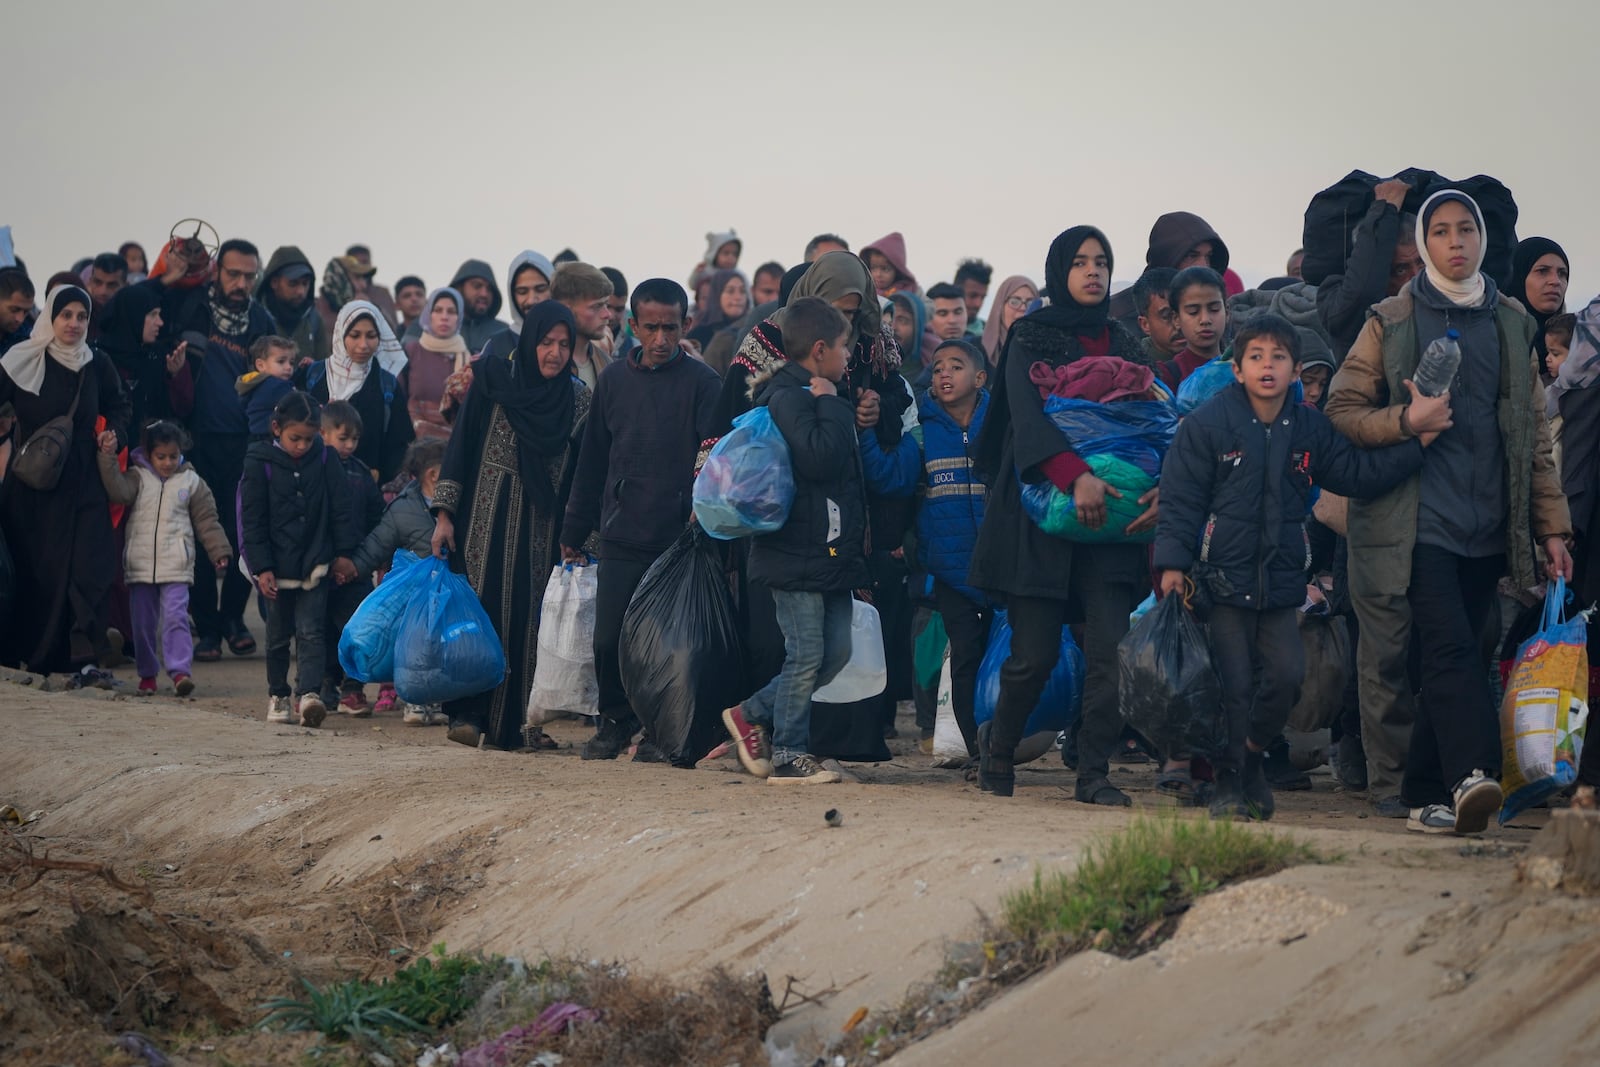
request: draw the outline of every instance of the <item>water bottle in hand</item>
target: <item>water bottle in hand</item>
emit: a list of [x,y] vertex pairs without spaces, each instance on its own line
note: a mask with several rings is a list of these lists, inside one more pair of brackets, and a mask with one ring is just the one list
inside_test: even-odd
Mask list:
[[1448,391],[1458,371],[1461,359],[1458,330],[1450,329],[1445,336],[1432,341],[1425,351],[1413,376],[1413,381],[1421,394],[1430,397],[1437,397]]

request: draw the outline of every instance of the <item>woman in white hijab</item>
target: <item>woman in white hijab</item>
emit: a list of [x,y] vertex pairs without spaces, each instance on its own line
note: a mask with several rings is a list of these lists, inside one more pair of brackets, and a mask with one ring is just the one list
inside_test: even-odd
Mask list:
[[16,415],[10,443],[13,453],[50,420],[71,415],[71,431],[64,465],[55,488],[40,491],[22,483],[10,467],[0,485],[0,551],[9,550],[16,585],[12,602],[0,606],[0,664],[25,665],[36,673],[66,671],[108,660],[106,611],[117,562],[107,499],[95,461],[99,433],[114,450],[128,443],[131,407],[111,358],[91,348],[86,341],[92,302],[86,291],[73,285],[51,289],[29,339],[14,345],[0,360],[0,408],[11,407]]
[[407,408],[407,397],[399,376],[406,366],[406,354],[377,306],[363,299],[344,304],[335,318],[329,359],[311,364],[300,372],[300,386],[322,404],[342,400],[352,405],[361,418],[360,441],[354,453],[383,484],[398,475],[406,449],[415,436]]

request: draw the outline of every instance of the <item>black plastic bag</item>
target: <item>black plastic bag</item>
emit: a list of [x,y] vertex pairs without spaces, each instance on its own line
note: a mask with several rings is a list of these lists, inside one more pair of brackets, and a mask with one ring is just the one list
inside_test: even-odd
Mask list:
[[1120,710],[1126,722],[1164,753],[1211,756],[1226,747],[1227,737],[1221,706],[1220,687],[1212,667],[1206,634],[1178,596],[1168,595],[1146,614],[1118,644]]
[[[1319,285],[1329,276],[1343,274],[1352,248],[1354,230],[1373,202],[1373,190],[1384,178],[1356,169],[1336,183],[1314,195],[1305,212],[1302,244],[1305,252],[1301,273],[1308,284]],[[1503,288],[1509,283],[1514,250],[1518,242],[1515,229],[1519,212],[1511,191],[1496,178],[1480,174],[1457,182],[1422,168],[1408,168],[1393,176],[1411,186],[1402,206],[1403,213],[1416,214],[1429,196],[1444,188],[1455,188],[1471,196],[1483,212],[1487,243],[1482,271]]]
[[1303,733],[1312,733],[1332,726],[1343,710],[1350,658],[1350,641],[1345,619],[1335,616],[1310,615],[1298,612],[1299,631],[1305,658],[1305,671],[1298,702],[1291,710],[1287,722],[1288,728]]
[[747,697],[739,630],[723,567],[708,536],[695,524],[647,570],[632,598],[623,619],[619,653],[621,681],[632,708],[649,731],[649,735],[675,767],[692,767],[725,737],[720,712]]

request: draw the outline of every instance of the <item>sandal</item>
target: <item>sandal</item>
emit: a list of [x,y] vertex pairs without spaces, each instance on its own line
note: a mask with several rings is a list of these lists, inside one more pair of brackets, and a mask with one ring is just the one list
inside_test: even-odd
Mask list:
[[207,637],[201,639],[195,643],[192,656],[193,660],[199,662],[217,662],[221,660],[222,656],[219,639]]
[[1197,786],[1189,767],[1185,766],[1171,770],[1165,770],[1159,773],[1155,781],[1157,791],[1174,798],[1183,806],[1194,806],[1198,795]]
[[1132,807],[1132,801],[1125,793],[1116,787],[1107,779],[1103,778],[1086,783],[1078,783],[1075,792],[1076,799],[1081,803],[1099,806],[1116,807]]
[[230,651],[237,656],[246,656],[256,651],[256,641],[245,626],[242,619],[236,619],[227,624],[226,642]]
[[541,729],[535,728],[526,736],[526,747],[541,751],[559,750],[560,744]]

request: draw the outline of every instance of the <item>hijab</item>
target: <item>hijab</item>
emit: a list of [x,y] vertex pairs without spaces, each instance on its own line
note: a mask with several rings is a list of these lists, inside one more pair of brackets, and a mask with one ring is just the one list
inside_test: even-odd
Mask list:
[[[1484,303],[1486,292],[1485,280],[1481,268],[1488,249],[1489,236],[1484,226],[1482,213],[1476,202],[1468,195],[1455,189],[1443,189],[1428,197],[1418,214],[1415,235],[1417,246],[1422,256],[1427,281],[1443,296],[1458,307],[1469,308],[1479,307]],[[1480,238],[1477,259],[1470,277],[1460,282],[1449,279],[1433,262],[1427,248],[1426,237],[1432,216],[1442,205],[1452,201],[1459,202],[1468,209],[1478,226]]]
[[107,343],[108,352],[114,343],[127,353],[139,353],[148,347],[143,340],[143,333],[146,317],[161,304],[159,292],[152,287],[138,284],[128,286],[118,291],[109,303],[101,336]]
[[1084,225],[1071,228],[1060,234],[1052,243],[1047,254],[1045,269],[1045,280],[1052,303],[1028,315],[1028,321],[1059,329],[1077,336],[1095,337],[1105,330],[1109,319],[1109,294],[1095,305],[1080,305],[1071,298],[1068,282],[1073,260],[1086,240],[1094,238],[1103,246],[1107,260],[1107,295],[1114,262],[1112,248],[1104,233],[1096,227]]
[[1031,289],[1037,294],[1038,288],[1030,278],[1015,274],[1002,281],[997,291],[982,333],[981,344],[990,365],[998,363],[1002,347],[1005,341],[1001,324],[1007,301],[1024,287]]
[[[348,400],[361,389],[375,364],[395,376],[404,368],[406,361],[404,351],[378,308],[366,300],[353,300],[343,306],[336,317],[332,339],[332,349],[327,362],[327,377],[330,401]],[[371,359],[359,364],[350,359],[345,349],[345,334],[362,317],[371,320],[379,336],[378,348]]]
[[80,304],[87,310],[92,310],[93,304],[87,292],[76,286],[59,286],[49,291],[45,304],[49,313],[36,318],[29,338],[16,344],[0,358],[0,365],[18,388],[32,395],[38,396],[46,376],[46,356],[73,373],[79,373],[92,362],[95,354],[84,338],[70,347],[56,340],[53,322],[70,304]]
[[[721,304],[722,292],[733,279],[745,280],[743,274],[736,269],[722,269],[714,272],[711,276],[711,282],[707,302],[708,306],[697,310],[694,334],[708,337],[714,332],[732,324],[736,320],[724,314]],[[746,284],[747,302],[748,311],[748,284]]]
[[572,312],[559,301],[547,300],[531,307],[523,320],[515,356],[509,360],[486,358],[476,363],[474,388],[481,388],[489,401],[500,406],[516,438],[521,479],[537,510],[548,515],[556,508],[555,490],[544,470],[547,460],[561,455],[568,446],[576,416],[576,390],[570,358],[565,371],[548,380],[540,373],[536,349],[557,325],[565,325],[574,344],[578,337]]
[[329,261],[322,279],[322,294],[329,304],[336,312],[342,309],[355,298],[355,286],[343,262],[343,257],[335,257]]
[[[850,344],[876,336],[881,328],[881,311],[870,273],[862,260],[851,252],[835,251],[821,256],[809,266],[791,292],[786,305],[804,297],[816,297],[831,303],[852,294],[860,296],[862,305],[852,318]],[[785,312],[781,309],[770,320],[782,331]]]
[[1546,255],[1553,254],[1559,257],[1570,271],[1570,260],[1562,247],[1554,241],[1544,237],[1530,237],[1520,242],[1514,250],[1512,272],[1509,293],[1518,300],[1537,323],[1534,346],[1539,355],[1541,368],[1548,351],[1544,334],[1549,319],[1563,312],[1566,305],[1549,314],[1537,311],[1527,296],[1526,287],[1532,270],[1537,261]]
[[[463,363],[471,354],[459,330],[466,317],[463,296],[453,287],[440,287],[428,294],[421,321],[422,329],[419,342],[423,349],[430,352],[454,356],[458,365]],[[449,337],[441,339],[432,334],[429,325],[433,308],[440,297],[449,297],[454,303],[458,312],[457,331]]]

